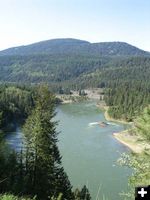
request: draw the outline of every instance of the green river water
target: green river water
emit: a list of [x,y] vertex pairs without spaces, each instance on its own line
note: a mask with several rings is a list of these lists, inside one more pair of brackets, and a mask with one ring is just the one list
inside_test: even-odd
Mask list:
[[[103,128],[96,124],[90,124],[94,122],[105,121],[104,115],[96,106],[96,102],[83,102],[81,103],[77,103],[62,105],[58,106],[56,110],[57,111],[56,120],[59,121],[58,129],[59,133],[59,141],[58,145],[62,156],[62,162],[65,169],[74,188],[78,187],[80,188],[86,184],[91,192],[92,199],[102,200],[103,195],[109,200],[119,200],[124,199],[118,194],[127,190],[127,183],[128,177],[132,172],[127,168],[118,166],[116,163],[117,159],[119,158],[121,153],[129,151],[128,149],[114,138],[112,134],[123,130],[127,128],[125,125],[113,123]],[[21,144],[22,138],[22,134],[19,128],[14,133],[10,133],[7,137],[7,141],[15,148],[19,148]]]

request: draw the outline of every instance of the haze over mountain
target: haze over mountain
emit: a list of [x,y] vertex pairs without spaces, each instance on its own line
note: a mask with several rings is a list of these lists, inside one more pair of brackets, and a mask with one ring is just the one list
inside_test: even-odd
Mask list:
[[123,42],[107,42],[95,43],[91,43],[87,41],[75,39],[67,38],[69,39],[54,39],[40,42],[32,44],[26,46],[22,46],[10,48],[2,51],[0,51],[0,55],[21,55],[42,54],[51,54],[49,55],[58,54],[67,54],[86,55],[107,56],[131,56],[150,55],[150,53],[142,50],[127,43]]

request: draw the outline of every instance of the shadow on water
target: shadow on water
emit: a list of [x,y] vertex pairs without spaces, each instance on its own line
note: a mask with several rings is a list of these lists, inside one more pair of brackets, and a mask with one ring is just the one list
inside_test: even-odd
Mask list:
[[6,142],[11,148],[17,150],[15,151],[20,151],[23,145],[23,134],[21,130],[21,128],[18,124],[14,124],[16,125],[12,127],[14,128],[10,130],[5,133],[5,136]]

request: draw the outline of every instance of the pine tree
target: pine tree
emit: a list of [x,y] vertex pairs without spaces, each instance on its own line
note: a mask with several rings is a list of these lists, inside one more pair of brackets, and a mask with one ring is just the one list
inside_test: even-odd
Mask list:
[[26,187],[27,191],[33,195],[37,195],[37,198],[41,200],[45,200],[52,197],[58,197],[59,194],[62,193],[62,199],[73,199],[73,196],[70,183],[61,165],[61,157],[57,145],[57,138],[56,123],[53,119],[55,115],[55,108],[54,104],[55,100],[54,96],[50,94],[47,87],[40,87],[38,95],[35,108],[32,113],[27,120],[24,129],[25,136],[26,156]]
[[74,192],[74,196],[75,200],[80,200],[80,191],[77,187]]
[[82,189],[81,188],[80,196],[80,200],[90,200],[91,198],[88,188],[84,185]]

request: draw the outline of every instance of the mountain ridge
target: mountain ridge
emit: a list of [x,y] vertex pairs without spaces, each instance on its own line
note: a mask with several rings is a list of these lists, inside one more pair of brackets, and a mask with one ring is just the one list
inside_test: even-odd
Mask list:
[[93,43],[83,40],[76,39],[72,38],[61,38],[57,39],[54,39],[42,41],[34,43],[27,45],[13,47],[0,51],[0,56],[7,55],[23,55],[44,54],[48,54],[52,55],[57,54],[73,54],[86,55],[107,56],[150,56],[150,52],[145,51],[125,42],[116,41],[110,42],[99,42]]

